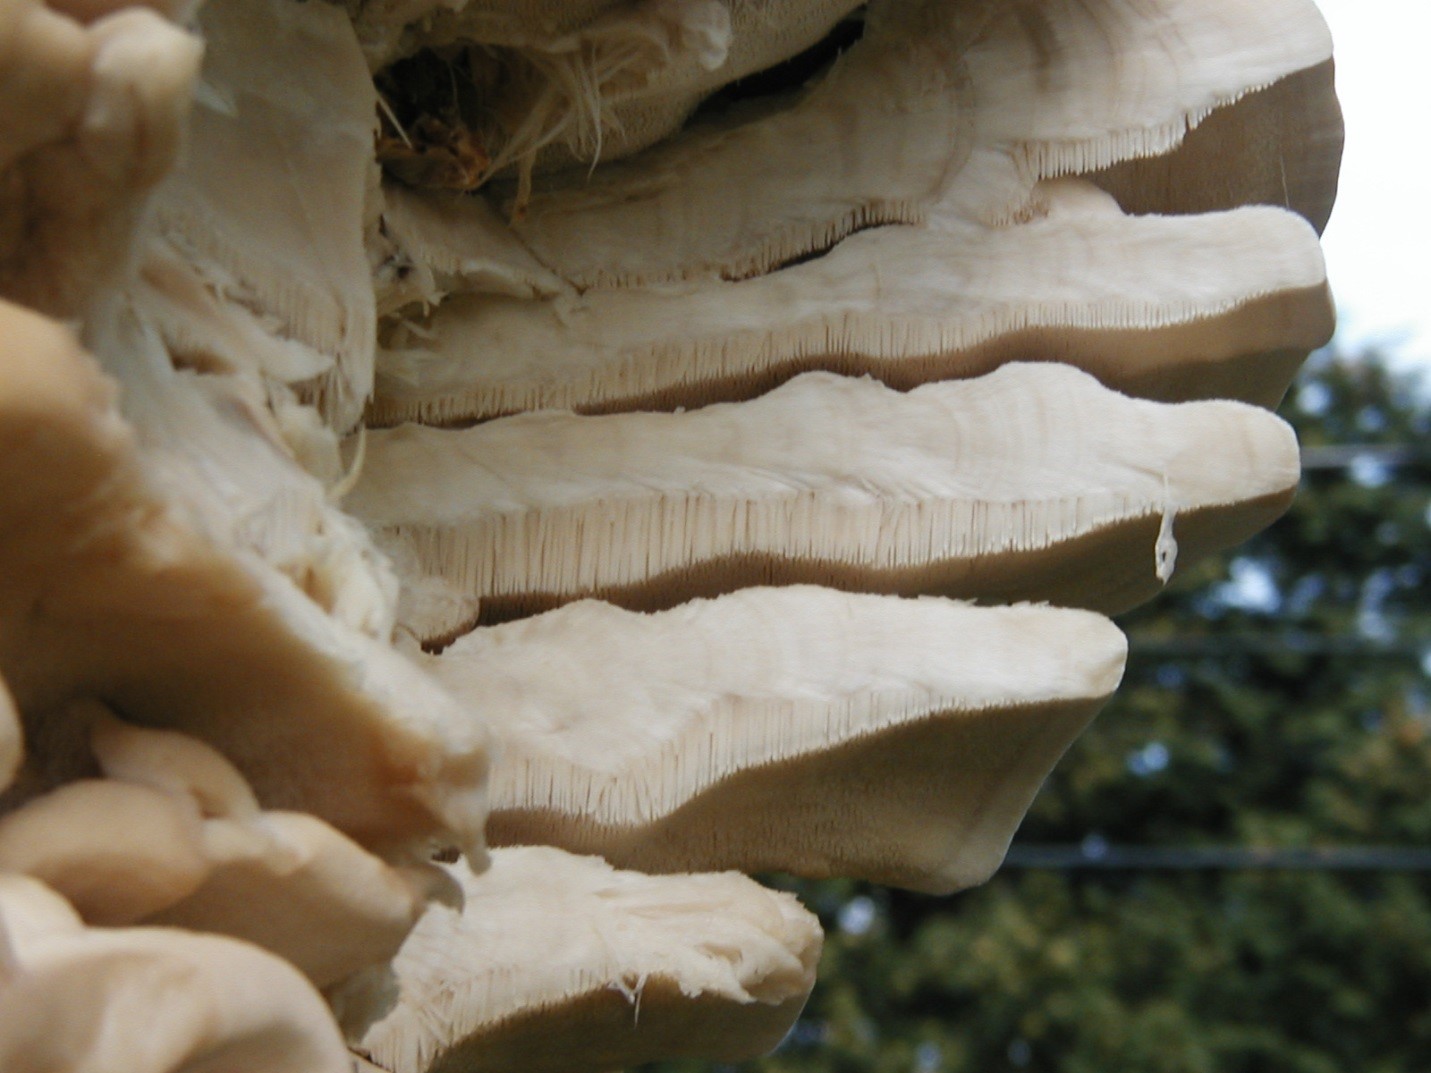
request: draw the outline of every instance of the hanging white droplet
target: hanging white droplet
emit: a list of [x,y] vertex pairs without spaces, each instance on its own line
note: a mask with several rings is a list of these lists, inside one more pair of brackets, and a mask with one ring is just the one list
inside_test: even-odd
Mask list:
[[1165,501],[1159,532],[1155,544],[1155,573],[1160,582],[1166,584],[1171,578],[1175,569],[1178,547],[1173,531],[1176,508]]

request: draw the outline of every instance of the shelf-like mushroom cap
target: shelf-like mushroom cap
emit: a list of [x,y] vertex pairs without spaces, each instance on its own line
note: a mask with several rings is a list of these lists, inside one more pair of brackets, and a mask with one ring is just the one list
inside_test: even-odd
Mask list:
[[[769,891],[738,874],[648,876],[615,870],[601,860],[535,847],[493,851],[491,868],[479,878],[459,867],[448,869],[464,891],[464,907],[431,906],[393,963],[397,992],[393,1008],[353,1041],[358,1050],[390,1073],[423,1073],[440,1069],[482,1073],[519,1069],[529,1073],[601,1073],[661,1057],[698,1057],[731,1062],[773,1049],[796,1018],[812,985],[821,946],[819,923],[788,894]],[[355,984],[338,1002],[353,1009],[393,1000],[375,981],[370,996]]]
[[1187,214],[1218,212],[1249,204],[1282,205],[1305,217],[1320,234],[1328,222],[1336,195],[1343,140],[1342,116],[1335,93],[1333,61],[1328,59],[1247,94],[1204,118],[1172,153],[1122,162],[1088,176],[1115,196],[1130,213]]
[[[431,576],[479,602],[486,622],[594,595],[632,608],[653,609],[754,584],[810,582],[848,589],[995,600],[1041,600],[1117,613],[1153,596],[1170,576],[1177,554],[1187,560],[1246,538],[1284,511],[1300,477],[1296,437],[1281,419],[1249,405],[1224,401],[1165,404],[1126,398],[1067,366],[1014,364],[979,379],[928,384],[904,395],[873,381],[810,372],[755,400],[686,412],[581,416],[552,412],[518,415],[459,431],[408,425],[369,434],[365,469],[347,504],[398,557],[416,565],[411,577]],[[460,600],[427,600],[417,584],[404,620],[421,639],[448,639],[471,624]]]
[[349,1073],[351,1068],[343,1042],[321,997],[302,976],[279,958],[233,940],[159,928],[87,929],[62,899],[31,878],[0,873],[0,1068],[16,1071],[64,1070],[68,1073],[197,1073],[219,1069],[263,1070],[267,1073]]
[[436,836],[480,847],[486,755],[484,734],[477,722],[459,719],[449,697],[385,642],[342,626],[283,577],[196,530],[145,476],[133,436],[114,408],[114,384],[103,377],[65,329],[34,314],[0,305],[0,486],[0,669],[25,720],[30,748],[22,784],[27,795],[82,773],[88,760],[88,725],[65,716],[74,700],[96,696],[136,723],[182,728],[220,749],[254,786],[265,806],[309,809],[369,846],[386,847]]
[[[750,119],[743,113],[692,128],[646,154],[538,189],[516,229],[540,260],[580,287],[630,285],[710,275],[741,279],[823,249],[856,229],[881,223],[918,223],[936,199],[958,193],[968,209],[993,219],[1019,212],[1030,185],[1040,179],[1096,171],[1128,159],[1162,155],[1177,148],[1191,126],[1256,90],[1328,60],[1331,37],[1311,0],[1274,0],[1250,6],[1240,0],[1164,0],[1085,3],[1078,0],[968,4],[929,2],[872,4],[865,34],[812,88]],[[1001,183],[970,185],[962,175],[970,161],[988,153],[1008,161],[1011,174]]]
[[[487,88],[476,101],[454,89],[447,102],[470,125],[485,158],[473,186],[514,167],[523,174],[605,163],[625,157],[674,133],[709,93],[818,45],[832,27],[859,5],[857,0],[665,0],[620,4],[520,3],[479,1],[461,6],[365,4],[356,25],[374,66],[387,66],[396,51],[409,56],[425,48],[432,68],[466,59],[459,75]],[[378,80],[403,90],[402,67],[387,67]]]
[[[425,301],[456,291],[432,316],[404,316],[386,336],[370,420],[454,424],[548,406],[586,411],[695,405],[746,396],[806,368],[872,373],[903,389],[933,378],[976,375],[1011,360],[1069,360],[1119,389],[1156,398],[1233,397],[1275,406],[1304,356],[1331,337],[1332,307],[1315,235],[1281,205],[1324,225],[1340,153],[1340,118],[1330,88],[1330,37],[1310,0],[1278,0],[1251,10],[1237,0],[1081,3],[872,4],[864,35],[807,89],[695,124],[640,157],[542,185],[501,244],[508,269],[529,261],[570,286],[535,301],[481,270],[458,273],[460,237],[492,222],[488,200],[394,190],[391,234],[414,277],[442,276],[412,293]],[[1037,180],[1087,172],[1133,213],[1204,213],[1195,219],[1124,218]],[[443,23],[501,24],[514,14],[502,5],[469,5]],[[448,238],[404,224],[423,216],[449,220]],[[562,19],[640,18],[639,13],[562,10]],[[415,18],[416,9],[378,4],[375,21]]]
[[657,287],[618,288],[533,302],[508,295],[474,294],[449,299],[422,323],[400,324],[388,335],[369,418],[378,425],[410,420],[443,426],[535,409],[569,408],[584,412],[693,406],[752,395],[809,368],[872,375],[903,390],[928,381],[978,376],[1012,360],[1055,360],[1078,366],[1119,391],[1164,401],[1225,396],[1275,406],[1307,352],[1328,341],[1334,318],[1317,236],[1304,219],[1264,206],[1198,217],[1127,217],[1111,198],[1086,181],[1057,180],[1036,187],[1028,217],[1010,225],[933,215],[918,225],[875,228],[847,238],[822,257],[742,281],[697,278]]
[[454,695],[488,718],[499,746],[487,838],[495,844],[554,844],[644,872],[739,870],[846,876],[946,893],[985,881],[1001,861],[1013,832],[1053,764],[1111,694],[1121,676],[1126,641],[1109,621],[1089,612],[1037,606],[980,608],[935,598],[903,599],[799,587],[748,590],[646,616],[589,600],[522,621],[472,632],[428,662]]

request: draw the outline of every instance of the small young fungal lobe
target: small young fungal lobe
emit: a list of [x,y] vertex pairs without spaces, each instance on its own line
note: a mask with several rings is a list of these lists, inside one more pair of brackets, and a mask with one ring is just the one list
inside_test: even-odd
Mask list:
[[0,1],[0,591],[0,1070],[82,1073],[612,1070],[671,1055],[735,1061],[776,1045],[809,993],[821,937],[813,916],[725,867],[852,875],[938,892],[980,882],[997,864],[1038,783],[1118,683],[1125,643],[1102,616],[1154,596],[1176,567],[1249,536],[1284,509],[1299,475],[1293,434],[1267,411],[1332,322],[1318,239],[1334,194],[1341,137],[1325,26],[1308,0],[870,0],[346,0]]
[[103,778],[72,781],[0,817],[0,870],[27,874],[53,887],[89,924],[163,924],[243,938],[286,959],[322,988],[391,958],[420,912],[436,876],[432,871],[391,867],[316,818],[304,814],[261,810],[242,775],[217,752],[187,735],[129,726],[89,703],[92,737]]
[[0,793],[7,789],[17,770],[23,757],[24,745],[20,722],[11,696],[2,677],[0,680]]
[[129,1073],[197,1073],[217,1069],[260,1069],[274,1073],[350,1073],[348,1054],[321,996],[295,969],[279,958],[232,939],[165,928],[88,928],[62,898],[31,877],[0,872],[0,1068],[18,1072],[59,1070],[92,1073],[121,1069]]
[[146,921],[243,938],[284,957],[322,988],[391,958],[419,914],[437,876],[430,868],[392,867],[317,818],[302,813],[262,810],[239,772],[223,756],[201,742],[178,733],[133,727],[105,715],[95,719],[92,741],[102,771],[118,785],[155,786],[202,816],[202,838],[206,870],[194,889],[155,908]]

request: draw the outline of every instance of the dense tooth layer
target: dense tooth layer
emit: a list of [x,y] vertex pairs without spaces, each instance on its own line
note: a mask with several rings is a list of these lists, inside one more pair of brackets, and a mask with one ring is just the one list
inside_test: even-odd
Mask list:
[[1111,622],[1089,612],[1028,605],[983,609],[931,598],[912,600],[794,587],[750,590],[648,616],[587,600],[529,620],[472,632],[428,662],[452,694],[489,719],[500,747],[492,778],[489,836],[494,842],[557,845],[646,872],[737,870],[849,876],[945,893],[984,881],[1000,862],[1014,830],[1054,762],[1115,688],[1122,672],[1126,642]]
[[1284,510],[1300,475],[1296,440],[1286,423],[1252,406],[1222,401],[1171,405],[1128,399],[1067,366],[1014,364],[977,380],[929,384],[903,395],[875,382],[810,372],[755,400],[683,413],[584,417],[554,412],[518,415],[457,432],[409,425],[369,434],[365,471],[347,504],[411,572],[405,621],[422,638],[450,636],[471,623],[470,604],[423,599],[423,576],[478,601],[486,621],[595,594],[643,610],[753,584],[810,582],[885,592],[927,592],[994,600],[1035,599],[1116,612],[1152,596],[1171,573],[1180,544],[1184,560],[1246,538]]
[[1000,228],[954,217],[854,234],[821,258],[747,281],[694,280],[658,288],[603,290],[533,302],[481,294],[452,299],[422,325],[397,329],[381,358],[372,422],[452,424],[534,409],[569,408],[585,411],[680,406],[744,397],[809,368],[869,373],[896,387],[984,373],[1011,359],[1052,359],[1077,365],[1116,389],[1161,399],[1225,396],[1275,406],[1304,355],[1330,337],[1334,316],[1316,235],[1300,216],[1259,207],[1194,218],[1124,217],[1108,195],[1079,180],[1058,180],[1035,190],[1036,217]]
[[[813,981],[822,941],[818,923],[790,895],[769,891],[736,873],[654,877],[618,871],[596,858],[572,856],[550,848],[496,850],[490,870],[478,879],[458,868],[449,870],[464,892],[462,910],[433,905],[421,919],[393,964],[399,998],[390,1012],[354,1041],[359,1051],[391,1073],[422,1073],[440,1068],[482,1073],[519,1069],[527,1073],[595,1073],[624,1069],[658,1057],[737,1061],[771,1049],[795,1021]],[[355,987],[338,996],[339,1007],[364,1013],[388,993],[379,981],[370,996]]]
[[693,127],[670,144],[534,196],[518,229],[541,260],[580,287],[638,284],[710,274],[741,279],[830,244],[852,230],[881,223],[918,221],[946,183],[959,184],[963,162],[976,147],[998,150],[1017,165],[1018,182],[981,191],[986,215],[1017,208],[1028,185],[1042,178],[1103,168],[1125,159],[1170,152],[1197,121],[1254,90],[1327,60],[1331,50],[1324,23],[1309,0],[1273,0],[1250,9],[1242,0],[1060,0],[1043,4],[958,5],[931,3],[909,11],[871,13],[869,31],[812,90],[787,107],[736,126]]
[[115,388],[58,325],[12,307],[0,307],[0,488],[0,669],[25,720],[31,755],[17,791],[22,797],[84,771],[89,761],[85,722],[63,714],[70,701],[94,696],[135,722],[183,728],[214,745],[241,769],[267,805],[311,810],[371,847],[443,834],[480,846],[486,761],[484,732],[473,720],[464,720],[444,692],[387,643],[345,627],[255,556],[202,535],[173,510],[148,480],[130,432],[113,407]]
[[0,1068],[10,1071],[65,1070],[122,1070],[126,1073],[198,1073],[202,1070],[262,1070],[266,1073],[347,1073],[351,1069],[343,1043],[319,994],[292,966],[266,952],[230,939],[163,928],[86,928],[62,898],[29,877],[0,873]]
[[1329,60],[1284,78],[1211,114],[1187,135],[1179,149],[1162,156],[1129,160],[1088,176],[1116,197],[1128,213],[1186,214],[1225,211],[1241,205],[1262,204],[1285,206],[1307,218],[1319,233],[1326,226],[1335,199],[1344,129],[1335,92],[1333,63]]
[[205,6],[198,20],[208,46],[200,91],[183,160],[155,203],[163,230],[187,253],[213,289],[271,319],[272,334],[315,350],[329,368],[313,381],[313,390],[333,424],[346,429],[356,421],[372,383],[375,307],[364,236],[375,117],[375,93],[350,22],[339,6],[276,0],[222,0]]

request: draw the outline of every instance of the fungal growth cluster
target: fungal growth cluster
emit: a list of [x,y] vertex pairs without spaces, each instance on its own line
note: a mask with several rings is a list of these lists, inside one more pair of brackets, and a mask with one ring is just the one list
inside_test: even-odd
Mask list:
[[1269,408],[1333,324],[1317,235],[1330,210],[1341,143],[1325,26],[1306,0],[289,0],[0,0],[0,677],[0,1068],[9,1071],[608,1071],[666,1055],[738,1060],[776,1045],[811,989],[822,936],[810,912],[741,874],[770,869],[952,892],[989,876],[1044,776],[1118,684],[1126,644],[1108,616],[1154,596],[1180,564],[1246,538],[1284,510],[1299,479],[1297,443]]

